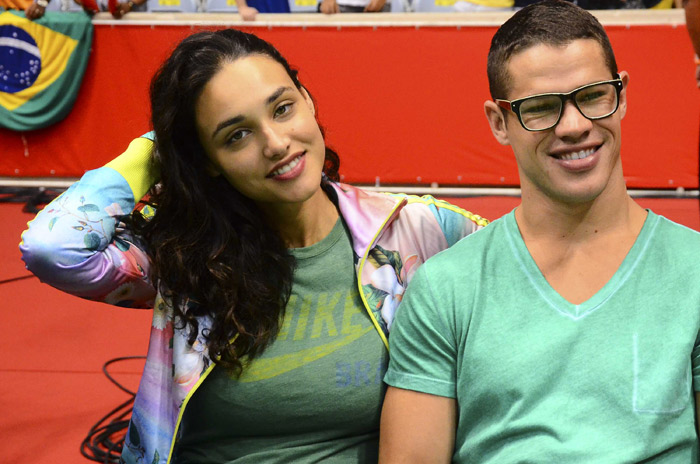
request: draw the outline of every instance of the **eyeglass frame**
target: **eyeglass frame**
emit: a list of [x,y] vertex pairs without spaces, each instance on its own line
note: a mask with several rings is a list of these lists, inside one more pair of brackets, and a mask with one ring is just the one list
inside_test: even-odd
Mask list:
[[[601,81],[584,85],[566,93],[545,93],[533,95],[514,100],[494,99],[494,101],[499,107],[511,110],[517,117],[522,127],[526,130],[532,132],[538,132],[551,129],[559,123],[563,114],[566,102],[570,99],[577,110],[584,117],[589,120],[598,120],[606,118],[612,115],[619,109],[620,95],[624,87],[620,74],[616,74],[616,78],[611,80]],[[555,122],[551,126],[541,129],[531,129],[525,126],[519,110],[521,105],[524,101],[543,96],[555,96],[559,98],[561,102],[559,114]],[[575,98],[576,94],[584,89],[601,84],[613,84],[617,94],[617,99],[615,107],[611,112],[605,115],[596,117],[589,117],[585,115],[578,105]]]

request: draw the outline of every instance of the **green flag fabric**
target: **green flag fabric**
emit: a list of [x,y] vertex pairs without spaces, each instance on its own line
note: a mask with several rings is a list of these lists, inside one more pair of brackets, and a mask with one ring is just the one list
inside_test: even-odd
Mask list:
[[89,57],[93,33],[93,28],[90,18],[82,12],[47,12],[40,20],[30,21],[25,18],[23,12],[0,10],[0,127],[16,131],[27,131],[47,127],[65,118],[75,102]]

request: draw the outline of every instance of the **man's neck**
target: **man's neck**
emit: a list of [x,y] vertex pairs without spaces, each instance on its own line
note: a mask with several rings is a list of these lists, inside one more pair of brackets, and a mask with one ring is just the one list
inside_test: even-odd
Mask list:
[[623,187],[603,194],[590,203],[569,205],[532,195],[525,189],[521,205],[516,209],[515,217],[527,248],[541,272],[553,289],[572,304],[579,304],[589,299],[608,282],[615,273],[633,245],[646,219],[646,211],[633,201]]
[[584,243],[590,238],[603,236],[609,233],[618,233],[623,230],[630,231],[636,235],[639,231],[646,215],[644,210],[629,197],[623,182],[603,192],[592,201],[583,203],[568,203],[548,197],[543,192],[524,186],[521,205],[516,209],[515,215],[518,225],[525,240],[543,240],[555,242],[563,240],[576,243]]

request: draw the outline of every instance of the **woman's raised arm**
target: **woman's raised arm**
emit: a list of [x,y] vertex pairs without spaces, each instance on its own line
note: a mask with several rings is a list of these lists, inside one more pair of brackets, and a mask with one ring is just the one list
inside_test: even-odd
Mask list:
[[20,249],[27,268],[45,283],[76,296],[120,306],[139,308],[151,307],[156,293],[149,271],[149,260],[140,241],[121,220],[121,216],[130,214],[138,202],[158,179],[157,169],[152,165],[151,158],[153,147],[152,136],[148,134],[133,141],[124,153],[101,168],[87,172],[82,178],[44,208],[28,225],[28,229],[22,235]]

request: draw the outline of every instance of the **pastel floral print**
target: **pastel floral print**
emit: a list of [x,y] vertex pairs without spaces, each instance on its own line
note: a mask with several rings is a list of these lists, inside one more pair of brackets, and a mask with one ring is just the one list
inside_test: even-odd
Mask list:
[[372,296],[372,309],[381,311],[382,320],[387,329],[390,329],[396,309],[402,299],[406,284],[417,267],[418,256],[414,254],[407,256],[404,263],[399,252],[385,249],[378,245],[369,252],[368,260],[377,270],[371,274],[370,284],[364,286],[365,290],[370,292]]

